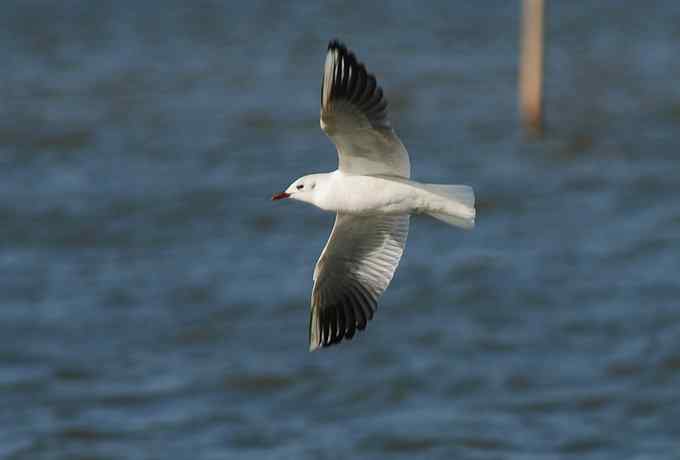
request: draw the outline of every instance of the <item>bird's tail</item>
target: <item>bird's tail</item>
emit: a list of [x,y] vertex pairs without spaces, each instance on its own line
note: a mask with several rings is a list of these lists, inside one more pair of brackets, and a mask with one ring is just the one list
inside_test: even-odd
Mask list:
[[473,189],[469,186],[463,185],[423,184],[419,184],[423,189],[433,195],[432,206],[425,210],[425,212],[435,218],[451,225],[463,228],[468,230],[474,228],[476,215],[475,204],[475,197]]

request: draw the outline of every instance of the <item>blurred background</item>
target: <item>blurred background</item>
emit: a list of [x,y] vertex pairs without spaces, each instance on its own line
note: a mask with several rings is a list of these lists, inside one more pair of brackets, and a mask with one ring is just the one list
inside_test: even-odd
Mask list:
[[[522,132],[517,106],[520,2],[303,2],[64,2],[4,0],[0,26],[0,459],[315,459],[676,458],[680,449],[680,199],[680,134],[680,3],[674,1],[549,2],[546,19],[545,136],[531,142]],[[390,101],[392,124],[411,153],[414,179],[473,185],[479,198],[477,228],[463,233],[424,216],[413,219],[405,257],[370,326],[350,343],[312,354],[307,352],[307,326],[313,267],[331,229],[333,216],[300,204],[268,201],[299,175],[336,169],[335,149],[319,128],[319,88],[327,41],[337,36],[378,76]]]

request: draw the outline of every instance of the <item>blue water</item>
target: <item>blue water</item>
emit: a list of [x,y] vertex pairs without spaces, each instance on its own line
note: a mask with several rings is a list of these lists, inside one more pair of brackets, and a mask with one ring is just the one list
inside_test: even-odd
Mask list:
[[[6,0],[0,16],[0,330],[0,459],[381,459],[385,458],[472,459],[672,459],[680,456],[680,134],[680,3],[673,1],[550,2],[546,74],[547,133],[541,141],[527,141],[517,123],[516,82],[519,2],[392,2],[376,6],[328,0],[305,3],[59,2]],[[335,169],[336,153],[318,126],[319,87],[326,42],[335,36],[345,41],[380,79],[390,102],[392,122],[410,152],[416,180],[472,184],[478,196],[477,228],[463,233],[426,217],[413,219],[405,256],[373,322],[351,342],[312,354],[307,352],[307,326],[313,267],[329,233],[334,217],[298,203],[271,203],[268,198],[302,174]]]

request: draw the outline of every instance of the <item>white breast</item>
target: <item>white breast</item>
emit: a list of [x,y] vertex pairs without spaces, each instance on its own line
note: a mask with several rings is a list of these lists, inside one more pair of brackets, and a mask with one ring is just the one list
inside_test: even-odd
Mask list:
[[403,214],[415,212],[423,205],[423,193],[404,179],[375,176],[346,175],[336,170],[329,184],[327,192],[322,195],[317,205],[323,209],[330,211],[361,215],[392,214]]

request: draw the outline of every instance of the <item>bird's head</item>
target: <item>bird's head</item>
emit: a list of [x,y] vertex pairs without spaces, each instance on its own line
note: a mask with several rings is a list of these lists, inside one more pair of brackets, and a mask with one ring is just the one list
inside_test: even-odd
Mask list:
[[325,178],[323,174],[314,174],[310,175],[304,176],[296,180],[284,191],[273,195],[271,200],[279,200],[287,198],[300,201],[314,204]]

